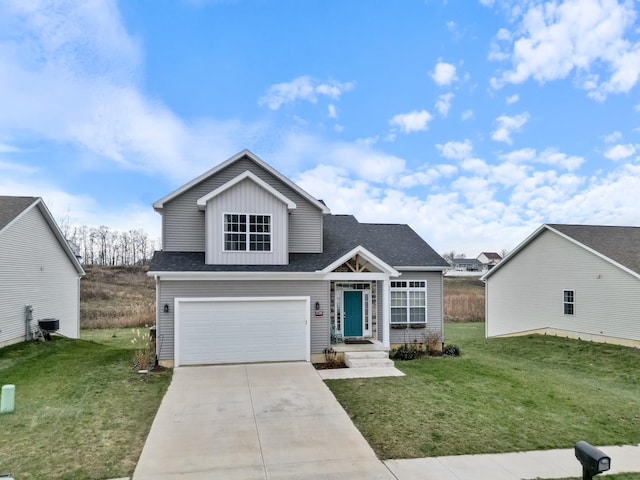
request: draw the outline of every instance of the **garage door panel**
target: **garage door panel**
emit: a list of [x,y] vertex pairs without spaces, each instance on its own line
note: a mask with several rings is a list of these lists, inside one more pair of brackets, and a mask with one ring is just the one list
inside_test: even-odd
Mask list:
[[305,360],[308,355],[308,336],[309,300],[305,298],[294,299],[271,299],[208,300],[177,299],[177,321],[178,337],[176,356],[179,364],[186,365],[220,363],[237,363],[271,361]]

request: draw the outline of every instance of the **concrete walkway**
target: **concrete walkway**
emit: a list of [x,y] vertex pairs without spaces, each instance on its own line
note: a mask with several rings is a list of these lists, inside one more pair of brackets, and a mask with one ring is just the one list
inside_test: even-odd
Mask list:
[[180,367],[175,370],[172,382],[160,406],[133,476],[133,480],[186,480],[223,479],[227,480],[356,479],[394,480],[394,476],[377,457],[310,363],[291,363],[200,367]]
[[[573,449],[564,449],[496,454],[468,455],[399,460],[388,460],[384,462],[398,480],[510,480],[533,479],[552,479],[572,477],[582,478],[581,465],[575,457]],[[612,446],[598,447],[611,458],[611,469],[608,474],[617,473],[640,472],[640,445],[633,446]]]

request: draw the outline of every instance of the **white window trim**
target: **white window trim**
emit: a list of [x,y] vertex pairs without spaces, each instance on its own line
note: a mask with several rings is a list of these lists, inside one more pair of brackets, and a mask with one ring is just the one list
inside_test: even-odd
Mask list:
[[[405,322],[395,322],[391,319],[394,317],[390,314],[390,325],[403,325],[428,324],[428,298],[427,291],[428,283],[426,279],[414,280],[391,280],[390,283],[390,292],[399,291],[407,292],[407,304],[404,308],[406,309],[407,321]],[[424,321],[411,321],[410,308],[418,308],[410,306],[410,292],[415,292],[420,291],[424,292],[425,297],[424,314]],[[395,287],[391,286],[395,282],[407,282],[407,287]],[[409,282],[424,282],[424,287],[411,287]],[[388,307],[390,313],[392,308],[391,303],[391,295],[389,295],[389,303]],[[396,309],[401,307],[392,307]]]
[[[273,215],[269,213],[263,213],[241,212],[243,213],[235,212],[222,212],[222,244],[223,252],[228,253],[247,253],[254,254],[273,253],[274,244],[273,233]],[[226,250],[226,233],[236,233],[234,232],[226,232],[226,223],[225,219],[226,215],[246,215],[246,221],[247,231],[245,232],[246,236],[246,250]],[[268,234],[270,237],[270,250],[250,250],[250,216],[262,216],[270,218],[270,231]]]
[[[565,288],[563,291],[562,297],[563,301],[563,315],[568,316],[575,316],[576,312],[576,294],[574,289],[570,289]],[[568,303],[565,299],[565,293],[567,292],[571,292],[572,294],[573,301]],[[565,309],[565,305],[572,305],[572,313],[566,313]]]

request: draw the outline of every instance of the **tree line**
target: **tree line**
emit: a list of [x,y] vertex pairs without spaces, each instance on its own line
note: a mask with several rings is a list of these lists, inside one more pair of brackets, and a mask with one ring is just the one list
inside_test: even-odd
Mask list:
[[148,234],[141,229],[135,229],[121,232],[111,229],[107,226],[94,227],[82,226],[72,226],[63,220],[59,225],[63,234],[76,255],[80,258],[81,263],[85,265],[139,265],[146,264],[151,258],[155,249],[161,247],[150,239]]

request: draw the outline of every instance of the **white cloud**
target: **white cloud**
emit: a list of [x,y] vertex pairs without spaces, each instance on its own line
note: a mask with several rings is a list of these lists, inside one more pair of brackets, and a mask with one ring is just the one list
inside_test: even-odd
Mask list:
[[618,131],[615,131],[610,134],[604,136],[603,139],[605,143],[613,143],[618,141],[623,138],[622,137],[622,133]]
[[278,110],[282,105],[300,100],[316,103],[319,96],[325,96],[335,100],[339,98],[343,93],[354,88],[354,82],[348,82],[342,83],[333,81],[322,83],[308,76],[300,76],[289,82],[280,83],[270,86],[266,94],[258,100],[258,105],[266,105],[273,110]]
[[462,142],[458,142],[450,141],[443,144],[437,144],[436,147],[440,152],[443,157],[451,159],[456,159],[460,160],[468,158],[471,154],[473,147],[471,141],[468,139],[466,139]]
[[436,110],[443,116],[447,116],[449,111],[451,107],[451,102],[454,97],[454,93],[448,93],[444,94],[441,94],[436,101],[435,106]]
[[605,157],[611,160],[617,161],[628,158],[635,154],[638,149],[638,145],[628,144],[617,144],[607,150],[604,154]]
[[493,132],[491,137],[493,140],[512,144],[511,134],[515,131],[517,131],[529,120],[529,114],[526,112],[512,117],[504,115],[501,116],[496,119],[497,127],[495,131]]
[[582,157],[564,154],[552,148],[548,148],[539,153],[534,148],[522,148],[499,156],[498,158],[506,163],[517,164],[531,164],[536,163],[557,166],[569,171],[573,171],[580,167],[586,160]]
[[461,115],[461,119],[464,121],[471,119],[474,115],[474,113],[472,109],[466,109]]
[[427,130],[429,121],[433,118],[431,114],[425,110],[418,111],[414,111],[407,113],[394,115],[389,121],[390,125],[399,127],[403,133],[408,133]]
[[141,57],[138,43],[125,30],[114,2],[57,2],[55,8],[40,2],[16,2],[0,2],[0,15],[10,35],[0,35],[0,114],[0,129],[3,133],[3,140],[13,143],[26,136],[76,148],[78,157],[90,158],[93,163],[115,162],[121,168],[147,171],[169,176],[175,181],[187,180],[192,171],[210,168],[211,158],[225,158],[246,146],[251,146],[256,134],[264,126],[237,121],[201,120],[184,121],[161,102],[147,98],[137,87]]
[[513,104],[519,101],[520,98],[518,94],[515,94],[510,96],[505,99],[506,104],[509,105]]
[[328,114],[329,118],[337,118],[337,114],[336,107],[332,104],[331,103],[328,107]]
[[[602,82],[596,74],[589,76],[590,80],[582,85],[593,99],[604,100],[608,94],[627,92],[636,85],[640,76],[640,43],[629,40],[626,35],[633,27],[637,15],[632,1],[619,3],[615,0],[567,0],[561,3],[551,2],[542,3],[532,2],[519,18],[518,30],[522,32],[514,42],[509,55],[513,68],[492,79],[493,88],[499,88],[506,83],[518,84],[532,78],[541,83],[565,78],[573,72],[591,75],[597,69],[610,76]],[[511,41],[504,33],[498,34],[498,41]],[[500,60],[502,50],[489,58]]]
[[444,62],[440,62],[436,64],[435,69],[431,76],[435,83],[441,86],[449,85],[457,79],[456,74],[456,68],[454,65]]

